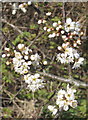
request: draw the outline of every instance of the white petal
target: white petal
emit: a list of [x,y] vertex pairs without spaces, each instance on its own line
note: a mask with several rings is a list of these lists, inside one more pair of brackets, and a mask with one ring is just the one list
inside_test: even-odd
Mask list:
[[72,20],[71,18],[67,18],[66,21],[67,24],[69,24],[73,21]]
[[66,105],[62,108],[66,111],[69,109],[68,105]]

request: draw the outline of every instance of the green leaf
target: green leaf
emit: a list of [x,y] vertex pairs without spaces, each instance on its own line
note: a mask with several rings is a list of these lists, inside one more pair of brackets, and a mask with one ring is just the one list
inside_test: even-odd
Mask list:
[[56,16],[57,17],[52,18],[51,21],[56,21],[56,22],[60,20],[60,18]]
[[30,27],[30,29],[37,29],[38,27],[38,25],[36,24],[31,24]]

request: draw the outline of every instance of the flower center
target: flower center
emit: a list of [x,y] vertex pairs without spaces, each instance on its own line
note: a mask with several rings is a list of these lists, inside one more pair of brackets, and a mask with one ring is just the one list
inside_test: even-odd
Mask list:
[[36,81],[36,78],[31,79],[34,81]]

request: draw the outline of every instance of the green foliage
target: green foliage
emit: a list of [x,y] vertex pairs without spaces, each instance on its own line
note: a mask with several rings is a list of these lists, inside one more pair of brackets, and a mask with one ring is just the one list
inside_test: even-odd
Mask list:
[[50,49],[53,49],[57,47],[57,44],[55,42],[51,41],[50,42]]
[[11,117],[12,112],[13,112],[11,108],[9,108],[5,107],[5,109],[4,107],[2,111],[4,115],[4,116],[2,117],[7,118]]
[[58,3],[58,6],[62,7],[63,5],[63,3]]
[[37,29],[38,27],[38,25],[36,24],[31,24],[30,27],[30,29]]
[[13,74],[7,67],[5,63],[5,60],[3,58],[2,67],[2,78],[3,82],[10,83],[12,83],[14,78]]
[[[31,40],[36,37],[36,34],[32,34],[29,32],[23,32],[22,34],[18,35],[14,41],[12,42],[15,46],[16,45],[19,43],[27,43],[27,45],[29,45]],[[28,44],[27,41],[25,41],[25,36],[28,40]]]

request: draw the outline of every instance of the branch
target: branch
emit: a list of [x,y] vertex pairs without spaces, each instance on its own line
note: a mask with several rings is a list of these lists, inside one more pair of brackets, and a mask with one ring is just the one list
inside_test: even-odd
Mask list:
[[4,19],[1,19],[2,22],[5,23],[11,27],[15,30],[19,32],[20,34],[24,33],[19,29],[17,29],[19,28],[14,25],[10,23]]
[[41,75],[49,77],[53,79],[55,79],[61,82],[63,82],[73,84],[78,87],[84,87],[84,88],[88,87],[88,84],[75,79],[71,78],[65,79],[67,78],[57,77],[59,76],[48,74],[50,73],[39,72]]
[[[8,25],[21,34],[23,33],[18,27],[10,23],[4,19],[1,19],[2,22],[7,24]],[[30,44],[28,47],[31,47],[29,46],[34,45],[33,44],[39,37],[41,37],[41,34],[42,36],[45,32],[46,31],[43,32],[39,34],[38,34],[36,38],[32,39],[32,41]],[[31,41],[31,39],[30,41],[27,37],[23,37],[23,39],[26,39],[29,43]]]
[[41,32],[43,33],[38,34],[36,38],[34,38],[28,47],[32,46],[35,41],[45,33],[46,32]]
[[14,49],[16,49],[15,45],[10,41],[11,40],[7,38],[3,31],[0,30],[0,31],[2,35],[6,42],[7,41],[13,48]]
[[0,33],[1,31],[3,38],[4,36],[5,41],[7,41],[12,47],[12,48],[21,53],[21,55],[22,55],[21,51],[16,47],[15,46],[10,40],[10,39],[7,38],[3,31],[0,30]]

